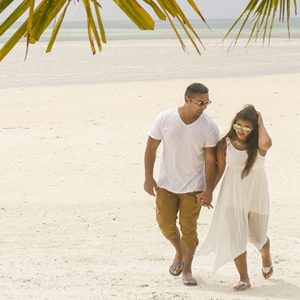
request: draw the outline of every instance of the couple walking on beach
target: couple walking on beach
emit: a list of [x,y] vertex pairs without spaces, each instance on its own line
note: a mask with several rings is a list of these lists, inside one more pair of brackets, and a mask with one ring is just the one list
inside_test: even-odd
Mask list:
[[[215,253],[214,272],[229,260],[234,260],[240,279],[233,288],[236,292],[248,289],[251,285],[247,269],[247,241],[252,242],[261,253],[262,261],[262,274],[266,279],[270,278],[273,272],[270,251],[270,241],[267,235],[267,231],[269,211],[269,196],[266,176],[263,168],[265,156],[272,143],[270,138],[264,126],[261,114],[251,105],[246,106],[243,110],[237,113],[227,134],[219,140],[219,131],[217,126],[214,122],[204,111],[210,103],[208,88],[200,83],[193,83],[186,89],[183,106],[170,109],[159,114],[150,130],[145,155],[145,178],[144,187],[145,191],[156,198],[156,219],[163,234],[175,248],[175,257],[169,269],[170,275],[179,276],[182,272],[182,280],[184,285],[191,286],[197,285],[197,281],[192,274],[192,262],[198,242],[197,231],[197,221],[201,207],[212,208],[212,197],[213,191],[225,171],[211,225],[207,236],[197,253],[201,254]],[[153,174],[156,152],[162,140],[163,149],[159,179],[155,180]],[[176,222],[179,216],[179,229]]]

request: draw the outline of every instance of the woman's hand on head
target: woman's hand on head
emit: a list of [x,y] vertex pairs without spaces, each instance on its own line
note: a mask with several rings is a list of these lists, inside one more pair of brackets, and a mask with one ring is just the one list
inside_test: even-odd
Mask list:
[[258,125],[261,125],[263,122],[262,116],[260,112],[258,111],[256,111],[258,123]]

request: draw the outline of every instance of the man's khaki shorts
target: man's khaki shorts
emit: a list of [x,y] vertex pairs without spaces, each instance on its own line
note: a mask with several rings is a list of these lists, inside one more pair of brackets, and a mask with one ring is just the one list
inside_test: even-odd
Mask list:
[[[189,247],[196,247],[198,243],[197,228],[197,220],[199,216],[201,206],[197,202],[196,196],[200,191],[195,192],[180,194],[173,193],[162,188],[158,188],[156,199],[156,218],[160,228],[164,236],[169,240],[175,240],[181,237],[183,242]],[[179,217],[180,231],[176,225],[177,216]]]

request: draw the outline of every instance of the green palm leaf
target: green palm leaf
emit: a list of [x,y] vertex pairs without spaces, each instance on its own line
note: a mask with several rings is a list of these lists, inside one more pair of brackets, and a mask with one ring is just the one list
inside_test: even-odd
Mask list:
[[14,1],[12,0],[1,0],[0,3],[0,13],[1,13]]
[[101,38],[104,43],[106,43],[106,36],[104,27],[101,16],[100,11],[101,6],[100,5],[96,0],[92,0],[94,4],[94,8],[96,13],[98,24],[98,26],[100,30]]
[[285,22],[285,13],[286,15],[288,35],[290,38],[290,24],[291,6],[291,2],[293,3],[295,16],[297,13],[297,5],[296,0],[250,0],[248,4],[243,12],[233,24],[227,32],[224,39],[228,38],[235,28],[237,28],[239,23],[242,22],[234,39],[231,45],[234,44],[235,45],[239,39],[241,34],[246,27],[250,22],[253,22],[252,28],[251,28],[247,44],[248,44],[253,40],[257,40],[261,35],[263,44],[267,35],[270,44],[271,37],[276,15],[279,11],[279,22]]
[[[30,5],[29,0],[26,0],[22,2],[10,15],[1,25],[0,23],[0,36],[4,33],[5,33],[7,29],[8,29],[23,15]],[[2,2],[1,3],[2,5]]]
[[64,9],[63,12],[59,18],[54,28],[50,39],[47,47],[46,52],[50,52],[52,49],[54,43],[56,39],[58,32],[63,21],[64,17],[66,13],[66,11],[69,5],[71,0],[68,0],[67,4]]

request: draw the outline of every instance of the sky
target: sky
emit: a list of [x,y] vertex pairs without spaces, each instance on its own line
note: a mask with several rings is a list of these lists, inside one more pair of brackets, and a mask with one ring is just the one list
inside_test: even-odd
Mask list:
[[[251,0],[194,0],[195,2],[206,19],[215,18],[233,18],[235,19],[239,16],[250,1]],[[101,11],[101,15],[104,21],[113,20],[128,20],[128,18],[113,0],[98,0],[102,7]],[[81,0],[72,0],[64,21],[86,21],[86,13]],[[191,19],[199,19],[198,15],[195,13],[186,0],[177,0],[187,17]],[[10,6],[5,11],[0,14],[0,25],[11,12],[14,9],[23,1],[21,0],[14,0]],[[150,14],[155,20],[157,18],[151,7],[142,0],[137,0]],[[27,12],[19,21],[23,21],[27,16]],[[291,17],[295,17],[293,10],[293,3],[292,6]],[[296,0],[298,7],[300,6],[300,0]],[[35,3],[38,4],[42,0],[36,0]]]
[[[206,18],[236,18],[242,11],[250,0],[195,0],[195,1],[199,8]],[[119,7],[111,0],[98,0],[102,7],[102,15],[104,20],[126,20],[128,19]],[[85,19],[85,12],[83,7],[81,3],[73,5],[73,9],[69,11],[68,20],[72,20],[80,18],[81,20]],[[197,16],[191,8],[187,1],[188,0],[176,0],[181,6],[187,16],[197,18]],[[142,0],[138,2],[143,5],[143,6],[151,15],[155,17],[148,5],[144,4]]]
[[[206,18],[234,18],[238,17],[247,4],[251,0],[194,0]],[[98,0],[102,7],[101,13],[104,20],[129,20],[119,7],[115,4],[113,0]],[[65,17],[65,20],[72,21],[79,20],[77,21],[85,20],[85,11],[81,1],[73,0],[69,8]],[[197,18],[197,16],[191,8],[187,1],[188,0],[177,0],[188,17]],[[20,4],[22,0],[15,0],[6,11],[2,12],[0,16],[0,23],[7,17],[12,10]],[[141,0],[137,1],[142,4],[153,17],[156,17],[151,8]],[[41,1],[36,1],[37,4]]]

